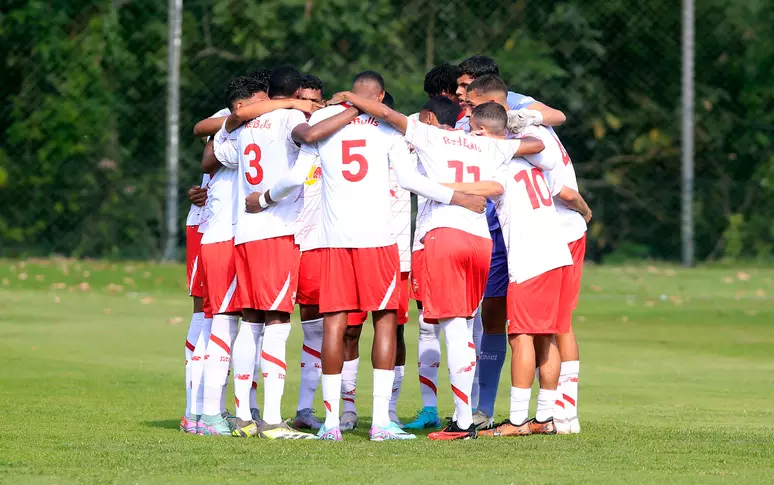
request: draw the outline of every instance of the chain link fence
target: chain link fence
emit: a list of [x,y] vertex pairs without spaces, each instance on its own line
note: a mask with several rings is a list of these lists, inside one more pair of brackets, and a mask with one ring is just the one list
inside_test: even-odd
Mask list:
[[[429,68],[443,62],[456,63],[476,53],[495,57],[508,87],[564,111],[569,121],[557,130],[574,161],[584,195],[594,211],[588,250],[591,258],[606,261],[640,258],[680,259],[680,113],[681,3],[665,0],[482,1],[392,0],[184,0],[182,18],[179,225],[187,212],[186,189],[200,180],[199,165],[203,144],[190,134],[194,123],[224,106],[224,88],[230,79],[258,68],[289,63],[324,80],[326,97],[349,87],[354,74],[368,68],[382,72],[399,110],[411,114],[424,103],[423,78]],[[0,14],[0,49],[4,63],[0,88],[0,257],[61,255],[81,257],[160,258],[164,248],[165,231],[167,56],[167,4],[156,0],[10,0]],[[774,93],[769,76],[774,70],[774,11],[768,1],[705,0],[696,4],[696,176],[694,193],[696,256],[699,260],[730,258],[772,259],[774,240],[774,149]]]

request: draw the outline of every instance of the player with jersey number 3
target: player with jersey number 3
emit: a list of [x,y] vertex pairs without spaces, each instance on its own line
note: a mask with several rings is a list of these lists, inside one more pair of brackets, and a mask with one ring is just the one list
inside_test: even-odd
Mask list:
[[[424,298],[425,320],[438,322],[445,333],[450,380],[455,402],[455,420],[441,431],[428,435],[433,440],[475,439],[477,433],[472,421],[471,394],[476,363],[475,348],[472,341],[472,318],[483,297],[489,267],[492,245],[484,212],[472,213],[432,202],[426,227],[424,281],[426,285]],[[506,140],[507,113],[504,108],[494,103],[488,103],[477,108],[471,115],[472,134],[444,130],[407,117],[384,106],[352,93],[344,92],[334,96],[332,102],[348,102],[365,112],[386,121],[405,134],[407,140],[415,148],[420,162],[431,180],[447,184],[467,182],[475,183],[474,194],[492,198],[503,193],[503,185],[496,181],[506,162],[514,156],[540,152],[545,146],[539,139],[526,137],[520,140]]]

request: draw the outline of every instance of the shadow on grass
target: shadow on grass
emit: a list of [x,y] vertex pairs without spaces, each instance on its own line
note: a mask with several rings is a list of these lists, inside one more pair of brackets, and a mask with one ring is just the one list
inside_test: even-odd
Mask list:
[[167,429],[178,430],[180,425],[180,420],[178,419],[176,420],[162,420],[144,421],[143,425],[147,427]]

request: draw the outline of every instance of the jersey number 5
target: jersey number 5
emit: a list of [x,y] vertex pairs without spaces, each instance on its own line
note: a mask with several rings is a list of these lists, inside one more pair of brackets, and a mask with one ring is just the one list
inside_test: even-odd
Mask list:
[[354,154],[350,152],[352,148],[366,147],[366,140],[363,139],[359,140],[352,140],[342,141],[342,161],[344,165],[349,165],[355,161],[358,165],[358,171],[353,171],[351,166],[341,171],[345,179],[351,182],[358,182],[364,179],[368,171],[368,162],[364,156],[360,154]]
[[[531,204],[534,210],[540,208],[541,204],[546,207],[552,206],[552,197],[543,173],[539,168],[531,168],[531,178],[527,170],[523,170],[517,173],[513,178],[518,182],[524,182]],[[544,188],[548,195],[544,196],[543,192]]]
[[263,170],[260,165],[261,155],[261,148],[256,144],[250,144],[245,148],[244,155],[246,156],[251,154],[255,155],[248,162],[249,167],[255,169],[256,174],[254,176],[249,169],[245,173],[246,181],[252,185],[257,185],[261,183],[263,179]]

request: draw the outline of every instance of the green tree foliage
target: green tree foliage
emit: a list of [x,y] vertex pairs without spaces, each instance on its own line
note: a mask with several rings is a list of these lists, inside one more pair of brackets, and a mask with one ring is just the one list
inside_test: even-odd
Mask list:
[[[583,191],[594,209],[590,248],[592,254],[677,259],[680,241],[680,4],[669,0],[649,0],[635,4],[621,0],[475,2],[424,0],[355,2],[351,0],[186,0],[183,27],[181,141],[182,185],[198,183],[202,142],[189,135],[192,124],[223,106],[223,89],[232,77],[266,65],[291,64],[324,79],[327,95],[348,87],[354,74],[367,68],[382,71],[401,111],[414,113],[423,103],[422,81],[427,67],[481,53],[496,57],[508,86],[565,111],[569,121],[557,131],[573,158]],[[143,0],[17,0],[5,2],[0,18],[2,62],[0,172],[0,254],[60,254],[95,257],[158,257],[162,247],[165,167],[166,2]],[[772,146],[774,90],[769,79],[774,66],[774,11],[758,0],[697,2],[696,67],[696,217],[697,251],[699,258],[771,257],[774,240],[774,154]],[[180,215],[187,213],[187,203],[181,190]]]

